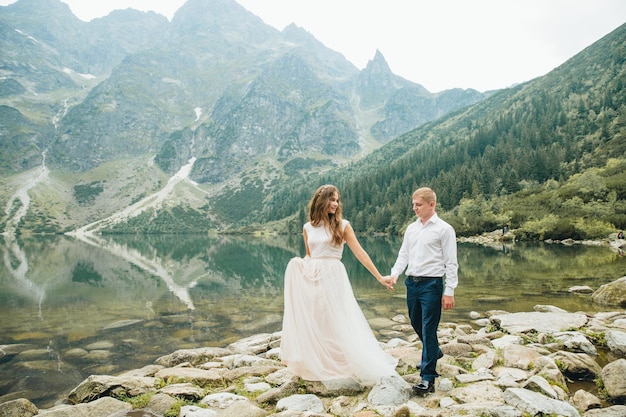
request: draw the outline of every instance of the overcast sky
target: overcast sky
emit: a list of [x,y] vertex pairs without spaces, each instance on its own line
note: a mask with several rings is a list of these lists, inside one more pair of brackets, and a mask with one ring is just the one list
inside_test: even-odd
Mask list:
[[[373,58],[377,49],[382,53],[394,73],[422,85],[432,92],[458,87],[476,89],[480,91],[503,88],[544,75],[590,45],[626,22],[626,1],[621,0],[320,0],[235,0],[240,4],[272,26],[280,30],[292,22],[305,29],[328,47],[341,53],[360,70]],[[106,15],[112,10],[131,8],[145,11],[152,10],[171,18],[185,0],[61,0],[69,5],[74,15],[85,21]],[[10,4],[16,0],[0,0],[0,5]]]

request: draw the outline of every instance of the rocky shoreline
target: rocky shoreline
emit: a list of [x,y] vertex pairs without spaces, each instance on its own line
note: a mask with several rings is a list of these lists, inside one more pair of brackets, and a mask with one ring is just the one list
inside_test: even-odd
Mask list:
[[[397,371],[402,376],[385,378],[373,387],[363,387],[351,379],[324,384],[302,380],[292,375],[279,361],[280,333],[254,335],[226,346],[179,350],[157,359],[154,364],[117,375],[91,375],[71,391],[65,402],[48,409],[39,409],[26,398],[0,403],[0,417],[179,417],[350,416],[363,417],[386,416],[423,416],[442,417],[465,416],[519,417],[534,416],[601,417],[626,417],[626,310],[592,314],[565,311],[552,306],[536,306],[532,312],[510,313],[502,311],[472,312],[473,325],[442,324],[438,330],[444,357],[438,362],[436,392],[423,397],[413,395],[410,385],[419,382],[419,372],[414,368],[421,356],[421,345],[403,314],[393,317],[394,324],[387,330],[390,340],[380,345],[399,360]],[[591,296],[594,302],[618,306],[626,306],[626,276],[595,290]],[[591,292],[584,288],[572,288],[571,292]],[[571,389],[582,381],[586,388]]]

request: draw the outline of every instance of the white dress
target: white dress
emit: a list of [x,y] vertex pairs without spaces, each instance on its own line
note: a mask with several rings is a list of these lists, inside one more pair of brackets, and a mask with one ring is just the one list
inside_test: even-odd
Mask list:
[[[293,374],[310,381],[328,381],[351,378],[363,385],[370,386],[376,384],[381,377],[396,375],[397,360],[382,350],[355,298],[344,265],[341,261],[344,245],[337,247],[330,244],[331,235],[323,226],[314,227],[308,222],[305,227],[311,256],[303,258],[297,257],[291,259],[286,268],[284,290],[284,313],[280,355],[282,361]],[[349,223],[343,220],[342,228]]]

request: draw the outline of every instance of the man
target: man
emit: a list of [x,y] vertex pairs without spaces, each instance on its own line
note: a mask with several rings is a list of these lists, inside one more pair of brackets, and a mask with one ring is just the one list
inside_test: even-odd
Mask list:
[[391,270],[392,281],[395,285],[400,274],[406,269],[407,305],[411,324],[422,342],[422,357],[420,367],[421,382],[413,386],[413,392],[420,395],[435,391],[436,361],[444,355],[439,346],[437,332],[442,310],[448,310],[454,307],[454,291],[458,283],[458,269],[456,236],[454,228],[437,216],[436,209],[436,194],[430,188],[424,187],[416,190],[412,197],[413,209],[418,219],[408,226],[396,261]]

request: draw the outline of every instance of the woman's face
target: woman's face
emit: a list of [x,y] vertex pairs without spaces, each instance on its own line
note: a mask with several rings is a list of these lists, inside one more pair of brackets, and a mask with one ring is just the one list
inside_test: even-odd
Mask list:
[[329,198],[327,207],[328,209],[328,214],[335,214],[339,206],[339,196],[337,192],[334,192],[330,198]]

